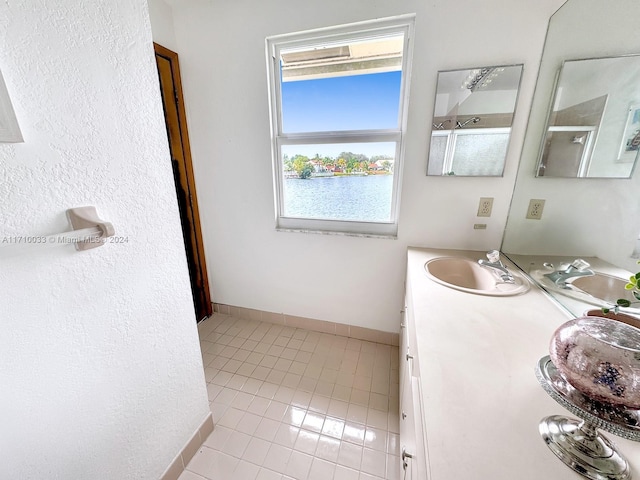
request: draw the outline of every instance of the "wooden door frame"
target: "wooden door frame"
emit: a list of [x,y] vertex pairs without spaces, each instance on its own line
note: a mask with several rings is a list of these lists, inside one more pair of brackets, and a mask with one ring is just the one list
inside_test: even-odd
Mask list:
[[185,181],[188,188],[188,198],[192,212],[193,232],[195,239],[195,250],[200,271],[204,297],[206,302],[205,312],[209,317],[212,313],[212,307],[206,263],[206,259],[204,251],[199,209],[197,198],[188,131],[186,113],[184,105],[178,54],[154,42],[155,55],[163,57],[169,61],[171,67],[178,118],[184,164],[186,175]]

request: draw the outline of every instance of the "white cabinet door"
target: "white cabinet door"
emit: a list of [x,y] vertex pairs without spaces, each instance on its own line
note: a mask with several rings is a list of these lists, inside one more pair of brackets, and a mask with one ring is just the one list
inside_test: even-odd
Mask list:
[[[409,372],[409,368],[405,368],[404,381],[401,380],[403,387],[401,391],[400,412],[400,447],[402,452],[407,452],[412,456],[416,449],[416,429],[415,431],[416,419],[414,414],[411,376]],[[411,458],[406,457],[401,459],[400,472],[400,479],[405,479],[418,478],[412,476],[413,463]],[[406,361],[403,357],[401,361]]]
[[400,466],[400,480],[427,480],[427,460],[426,443],[424,437],[420,387],[420,372],[418,358],[413,356],[417,354],[417,343],[414,330],[415,324],[412,309],[410,285],[407,278],[407,292],[401,325],[399,354],[400,396],[400,444],[402,455]]

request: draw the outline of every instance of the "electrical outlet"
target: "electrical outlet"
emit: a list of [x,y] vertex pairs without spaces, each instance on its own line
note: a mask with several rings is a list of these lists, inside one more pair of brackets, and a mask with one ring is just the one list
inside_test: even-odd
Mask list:
[[484,197],[480,198],[478,210],[477,215],[479,217],[490,217],[492,209],[493,199],[492,197]]
[[485,230],[487,228],[487,224],[474,224],[474,229],[479,230]]
[[537,219],[537,220],[541,219],[544,207],[545,200],[541,199],[531,199],[529,205],[527,212],[526,218],[529,219]]

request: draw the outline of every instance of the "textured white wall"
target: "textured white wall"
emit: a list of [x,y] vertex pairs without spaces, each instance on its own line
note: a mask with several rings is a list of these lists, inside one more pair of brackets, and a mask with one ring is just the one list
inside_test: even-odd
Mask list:
[[45,235],[69,230],[64,211],[73,206],[96,205],[102,218],[113,223],[117,234],[129,239],[127,244],[110,244],[90,251],[76,252],[70,245],[46,249],[17,250],[0,244],[0,349],[2,360],[0,368],[0,479],[157,479],[209,412],[153,54],[146,0],[50,0],[0,3],[0,63],[25,140],[24,144],[0,145],[0,239],[14,235]]
[[[287,0],[238,2],[197,0],[173,4],[175,34],[179,49],[197,183],[213,297],[218,302],[369,327],[395,332],[402,302],[406,247],[410,245],[438,247],[488,249],[500,246],[548,19],[562,1],[490,0],[430,1],[406,0],[375,2],[368,0]],[[398,240],[391,240],[275,232],[264,41],[266,36],[413,12],[417,15],[405,163]],[[438,70],[511,63],[525,63],[522,86],[504,178],[456,178],[426,177],[427,150]],[[473,230],[480,196],[495,197],[493,217],[483,220],[488,230]]]
[[[505,237],[504,250],[512,253],[587,256],[595,256],[626,269],[637,271],[636,261],[630,258],[640,231],[640,203],[637,196],[640,186],[640,174],[637,167],[632,179],[573,179],[534,177],[540,143],[544,129],[549,99],[551,98],[555,73],[564,59],[591,58],[640,52],[640,37],[637,33],[637,20],[640,10],[636,0],[623,0],[613,3],[596,0],[572,0],[555,14],[550,26],[548,43],[552,46],[546,49],[524,147],[513,204]],[[526,210],[531,198],[546,199],[542,220],[525,220]]]

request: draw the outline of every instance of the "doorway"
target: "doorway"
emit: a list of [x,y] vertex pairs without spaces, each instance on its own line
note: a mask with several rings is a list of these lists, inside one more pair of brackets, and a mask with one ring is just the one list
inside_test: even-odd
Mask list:
[[154,42],[155,53],[172,164],[190,278],[191,286],[197,321],[201,321],[212,314],[212,309],[197,200],[182,91],[178,58],[178,54]]

